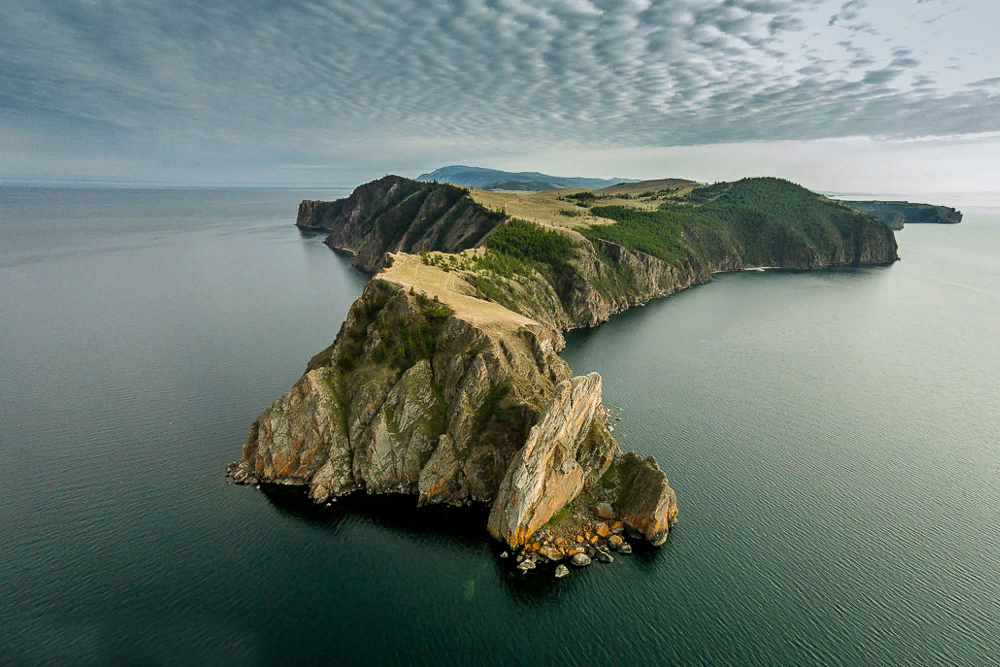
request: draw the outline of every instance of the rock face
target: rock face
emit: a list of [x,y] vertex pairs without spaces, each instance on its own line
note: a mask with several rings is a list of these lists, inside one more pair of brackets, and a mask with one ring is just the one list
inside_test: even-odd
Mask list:
[[[520,549],[559,511],[595,487],[621,451],[608,430],[599,374],[574,378],[558,352],[564,345],[561,334],[494,305],[450,291],[428,297],[403,284],[415,266],[429,285],[447,274],[400,254],[389,269],[373,279],[351,309],[333,344],[310,361],[305,374],[285,396],[271,404],[253,423],[240,460],[228,472],[238,483],[300,485],[319,504],[356,491],[417,495],[419,504],[462,505],[480,501],[493,506],[487,528],[500,540]],[[625,504],[638,529],[663,522],[659,517],[642,515],[645,506],[636,500]],[[648,506],[653,512],[663,509],[655,503]]]
[[570,378],[569,368],[557,353],[563,343],[560,334],[538,326],[512,331],[494,327],[480,327],[455,316],[449,308],[428,298],[409,294],[401,286],[377,279],[370,283],[361,298],[354,304],[334,344],[312,359],[303,378],[283,397],[272,404],[254,421],[234,478],[245,481],[309,486],[309,494],[317,503],[364,488],[369,493],[403,493],[419,495],[419,503],[464,504],[473,501],[493,502],[512,457],[520,448],[559,383]]
[[624,456],[621,466],[621,475],[622,487],[618,499],[614,504],[616,513],[627,524],[640,533],[653,545],[658,546],[666,541],[670,529],[676,523],[677,513],[676,496],[667,479],[653,458],[642,459],[634,453],[630,452]]
[[605,418],[601,411],[601,378],[596,372],[586,376],[562,382],[555,388],[555,396],[537,423],[531,430],[526,442],[508,469],[492,508],[488,525],[490,533],[514,547],[520,547],[557,512],[577,497],[587,483],[592,487],[609,466],[618,448],[614,440],[589,437],[595,415]]
[[[821,251],[809,243],[784,243],[795,236],[794,231],[769,234],[766,253],[752,256],[718,249],[707,243],[708,263],[688,259],[671,264],[651,255],[604,240],[589,240],[575,231],[563,228],[558,231],[572,239],[575,247],[566,275],[555,278],[538,275],[531,283],[513,287],[509,293],[481,294],[550,328],[562,330],[595,326],[620,312],[695,285],[710,282],[714,272],[736,271],[757,266],[776,266],[799,269],[862,264],[888,264],[898,259],[894,235],[883,225],[860,224],[835,232],[838,239],[834,249]],[[303,201],[299,208],[298,227],[328,230],[327,245],[355,256],[354,265],[372,274],[385,266],[386,253],[437,251],[453,253],[490,243],[488,239],[504,222],[504,216],[473,201],[465,189],[445,184],[420,182],[390,175],[357,188],[349,198],[331,202]]]
[[929,204],[913,203],[905,201],[843,201],[843,203],[863,212],[876,216],[887,223],[892,229],[899,230],[903,229],[905,224],[931,223],[936,224],[956,224],[961,222],[963,218],[962,213],[954,208]]
[[350,197],[332,202],[305,200],[300,204],[296,225],[302,228],[321,229],[331,232],[325,242],[329,247],[355,255],[354,265],[363,271],[374,273],[383,268],[386,252],[458,251],[473,247],[503,220],[503,216],[483,208],[469,198],[465,189],[451,185],[419,182],[395,176],[387,176],[356,188]]

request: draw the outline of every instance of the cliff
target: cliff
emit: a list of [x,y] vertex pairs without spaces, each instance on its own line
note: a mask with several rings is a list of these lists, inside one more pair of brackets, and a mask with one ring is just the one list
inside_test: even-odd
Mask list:
[[[611,560],[609,549],[629,550],[623,532],[662,545],[677,517],[676,497],[657,462],[619,451],[601,401],[602,381],[598,374],[575,377],[560,356],[563,329],[595,325],[632,306],[712,279],[713,272],[760,266],[815,268],[834,265],[891,263],[897,259],[894,235],[881,221],[777,179],[752,179],[703,187],[582,194],[499,195],[490,208],[462,188],[389,176],[357,188],[349,198],[333,202],[303,201],[296,224],[329,231],[327,245],[355,254],[355,266],[377,274],[354,304],[333,343],[310,361],[301,380],[254,421],[240,459],[228,471],[238,483],[301,485],[315,502],[325,503],[354,492],[412,494],[421,505],[484,503],[491,507],[487,528],[498,539],[520,551],[521,567],[530,569],[538,559]],[[534,221],[506,217],[507,205],[514,204]]]
[[961,212],[953,208],[928,204],[914,203],[903,201],[843,201],[842,203],[860,211],[873,215],[886,222],[892,229],[900,230],[907,224],[929,223],[934,224],[956,224],[961,222],[963,217]]
[[[440,263],[447,270],[471,269],[475,275],[466,275],[479,297],[497,303],[558,330],[594,326],[631,307],[713,279],[713,273],[763,266],[803,269],[843,265],[888,264],[898,259],[895,238],[886,224],[781,179],[751,179],[691,189],[672,187],[633,195],[615,188],[575,199],[572,205],[600,224],[576,224],[574,217],[543,215],[551,203],[564,215],[570,199],[554,193],[496,196],[494,209],[483,204],[481,194],[439,183],[425,183],[389,176],[358,187],[349,198],[333,202],[303,201],[299,208],[298,226],[328,230],[327,245],[356,255],[354,265],[369,273],[380,269],[386,252],[454,254],[473,247],[484,247],[497,261]],[[515,202],[526,220],[506,218],[504,202]],[[674,178],[670,183],[691,186],[695,183]]]
[[478,245],[486,234],[502,222],[504,216],[477,205],[463,188],[441,184],[423,183],[395,176],[388,176],[356,188],[350,197],[332,202],[305,200],[300,204],[296,224],[302,228],[327,230],[329,234],[325,242],[329,247],[355,255],[354,266],[368,273],[374,273],[381,269],[386,252],[458,251]]
[[[574,519],[544,533],[547,538],[569,538],[598,519],[596,501],[588,503],[580,494],[596,489],[613,462],[625,460],[610,432],[601,398],[601,380],[598,374],[575,378],[558,353],[564,344],[560,333],[496,304],[474,298],[472,286],[415,256],[400,254],[388,257],[386,269],[373,279],[352,307],[333,344],[311,360],[304,375],[286,395],[269,406],[253,423],[240,461],[231,465],[229,473],[238,483],[301,485],[318,504],[358,491],[417,495],[419,504],[461,505],[479,501],[493,506],[488,530],[513,548],[526,547],[556,513],[569,507]],[[662,541],[676,514],[676,506],[661,501],[662,495],[673,497],[665,476],[658,472],[660,482],[644,486],[638,496],[610,497],[634,530],[654,541]],[[549,544],[547,559],[573,555]]]

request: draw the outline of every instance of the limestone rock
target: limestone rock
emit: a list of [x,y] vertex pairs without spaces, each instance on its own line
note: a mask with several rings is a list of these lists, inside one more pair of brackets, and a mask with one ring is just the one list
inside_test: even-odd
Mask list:
[[626,453],[622,461],[622,473],[623,487],[615,506],[616,512],[629,526],[643,535],[652,545],[659,546],[665,542],[670,529],[676,521],[677,513],[676,496],[667,479],[653,458],[649,457],[644,460],[634,453]]
[[569,574],[569,568],[565,565],[560,564],[556,567],[554,575],[557,578],[563,578]]
[[531,431],[525,444],[507,471],[490,513],[488,528],[493,535],[514,547],[521,546],[559,510],[577,497],[588,478],[599,478],[611,463],[615,451],[605,446],[603,451],[590,451],[595,446],[587,439],[595,413],[601,404],[601,377],[593,373],[558,384],[551,403]]
[[[492,304],[452,293],[442,301],[407,286],[405,266],[425,268],[418,258],[394,255],[388,269],[370,282],[349,312],[333,344],[311,359],[302,378],[283,396],[266,408],[251,427],[241,459],[226,470],[236,483],[304,486],[313,502],[326,503],[364,488],[368,493],[404,493],[418,496],[418,504],[493,504],[487,529],[515,550],[525,545],[557,512],[575,501],[582,492],[594,490],[611,503],[610,515],[623,517],[626,507],[641,531],[642,494],[621,505],[610,497],[617,487],[596,489],[612,461],[621,454],[607,424],[608,413],[601,403],[601,378],[597,373],[575,378],[558,352],[564,344],[561,333]],[[574,549],[566,548],[575,533],[545,534],[535,540],[537,557],[555,561],[570,556],[596,553],[588,540]],[[568,530],[579,530],[596,543],[614,528],[606,523],[584,529],[570,521]],[[466,309],[458,313],[444,302],[455,298]],[[581,516],[594,510],[592,506],[573,511]]]
[[[348,198],[332,202],[306,200],[300,203],[296,225],[303,228],[322,229],[330,232],[325,242],[331,248],[355,256],[354,265],[372,274],[382,268],[386,253],[402,251],[416,253],[426,250],[447,249],[453,252],[476,244],[503,220],[503,216],[490,211],[473,202],[465,189],[445,184],[422,183],[397,176],[386,176],[378,180],[358,186]],[[401,216],[405,216],[411,224],[399,225]]]
[[586,555],[587,554],[579,553],[573,556],[571,561],[574,566],[583,567],[592,563],[591,558]]

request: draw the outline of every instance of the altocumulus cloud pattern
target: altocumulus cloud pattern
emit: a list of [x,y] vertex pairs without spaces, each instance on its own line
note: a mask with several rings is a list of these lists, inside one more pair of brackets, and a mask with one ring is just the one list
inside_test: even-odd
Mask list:
[[72,160],[103,155],[185,162],[226,159],[232,162],[287,163],[361,154],[376,137],[381,147],[417,142],[568,141],[624,146],[671,146],[756,140],[813,139],[857,135],[906,137],[1000,131],[1000,79],[984,69],[997,60],[965,28],[997,12],[982,0],[848,0],[641,0],[455,1],[279,2],[263,0],[204,2],[7,0],[0,9],[0,145],[10,155],[52,156],[77,169]]

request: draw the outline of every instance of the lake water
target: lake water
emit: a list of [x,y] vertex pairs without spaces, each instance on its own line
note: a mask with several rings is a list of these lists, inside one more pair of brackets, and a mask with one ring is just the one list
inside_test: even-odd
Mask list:
[[299,199],[343,197],[345,191],[48,189],[4,187],[0,197],[0,665],[183,664],[225,665],[356,664],[998,665],[1000,655],[1000,210],[970,209],[960,226],[909,226],[897,235],[903,260],[888,268],[736,274],[623,314],[597,329],[570,333],[564,355],[577,373],[601,371],[621,446],[657,456],[678,494],[681,521],[666,545],[575,572],[558,582],[541,572],[515,577],[485,532],[483,511],[416,510],[411,498],[357,498],[329,509],[308,507],[296,494],[267,494],[227,484],[224,474],[257,414],[296,381],[310,356],[329,343],[366,278],[293,223]]

